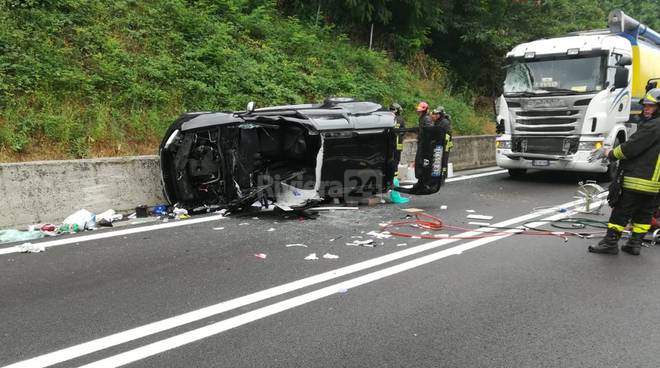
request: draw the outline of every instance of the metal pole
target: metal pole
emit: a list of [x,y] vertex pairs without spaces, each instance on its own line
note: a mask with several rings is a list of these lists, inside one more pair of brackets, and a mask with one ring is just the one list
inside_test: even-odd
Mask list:
[[372,48],[373,34],[373,29],[374,25],[372,22],[371,24],[370,36],[369,45],[369,50],[373,49]]

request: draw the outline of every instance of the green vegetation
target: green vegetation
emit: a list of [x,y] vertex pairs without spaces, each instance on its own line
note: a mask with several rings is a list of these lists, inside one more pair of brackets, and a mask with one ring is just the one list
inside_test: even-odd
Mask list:
[[[515,43],[574,30],[604,26],[608,9],[621,6],[612,1],[564,0],[500,0],[487,2],[479,0],[155,0],[0,0],[0,161],[155,153],[165,128],[183,111],[242,109],[248,101],[255,100],[259,106],[319,101],[328,96],[347,95],[388,104],[396,100],[403,104],[409,121],[414,121],[413,105],[420,100],[444,105],[453,116],[458,134],[492,133],[490,99],[498,88],[502,56]],[[625,5],[623,9],[658,28],[659,3],[653,1]],[[370,25],[374,26],[374,50],[368,50]]]
[[254,2],[233,0],[188,2],[181,0],[138,1],[18,0],[7,2],[0,16],[0,96],[2,100],[0,123],[0,151],[6,159],[96,156],[155,152],[164,131],[179,113],[185,111],[242,109],[250,99],[264,105],[318,101],[333,95],[346,95],[388,103],[397,100],[406,107],[409,119],[414,120],[413,105],[421,99],[447,105],[455,115],[459,131],[466,134],[479,133],[487,118],[476,115],[460,96],[451,96],[444,93],[446,71],[433,59],[421,57],[419,63],[432,74],[424,81],[410,68],[394,61],[384,52],[351,45],[347,39],[329,26],[315,27],[292,17],[279,16],[274,0]]

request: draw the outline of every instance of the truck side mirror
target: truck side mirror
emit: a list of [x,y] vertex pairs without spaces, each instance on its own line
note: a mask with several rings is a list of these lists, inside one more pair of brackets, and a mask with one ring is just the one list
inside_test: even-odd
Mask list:
[[254,112],[256,105],[254,101],[249,101],[246,107],[246,111],[248,114]]
[[616,63],[616,66],[627,66],[632,65],[632,60],[631,56],[627,55],[622,55],[618,60]]
[[624,88],[628,86],[629,72],[629,70],[624,67],[620,66],[616,68],[616,70],[614,79],[614,89]]

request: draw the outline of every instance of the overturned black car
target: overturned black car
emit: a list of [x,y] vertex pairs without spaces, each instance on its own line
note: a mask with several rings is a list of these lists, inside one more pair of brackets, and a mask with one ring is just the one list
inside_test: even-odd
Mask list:
[[[258,202],[266,206],[271,203],[285,210],[302,208],[325,199],[369,196],[391,190],[396,169],[396,133],[393,113],[372,102],[357,101],[347,98],[331,98],[320,104],[289,105],[255,109],[252,102],[243,112],[200,112],[183,114],[169,128],[160,146],[162,178],[165,195],[169,202],[185,208],[243,208]],[[439,127],[423,128],[416,158],[416,175],[419,181],[411,188],[396,188],[400,191],[413,194],[431,194],[438,191],[444,180],[447,165],[446,132]]]

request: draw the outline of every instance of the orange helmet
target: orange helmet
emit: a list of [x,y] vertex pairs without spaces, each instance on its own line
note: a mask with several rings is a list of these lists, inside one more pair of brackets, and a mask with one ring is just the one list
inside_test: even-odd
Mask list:
[[427,102],[422,101],[417,105],[416,110],[417,112],[426,111],[428,110],[429,106]]

